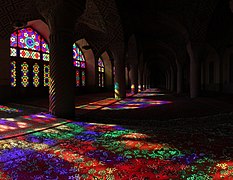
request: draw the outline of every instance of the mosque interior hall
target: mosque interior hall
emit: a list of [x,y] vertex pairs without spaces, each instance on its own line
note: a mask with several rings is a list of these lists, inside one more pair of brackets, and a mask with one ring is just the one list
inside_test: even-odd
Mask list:
[[77,180],[209,180],[233,179],[233,0],[65,0],[0,0],[0,180],[42,180],[46,179]]

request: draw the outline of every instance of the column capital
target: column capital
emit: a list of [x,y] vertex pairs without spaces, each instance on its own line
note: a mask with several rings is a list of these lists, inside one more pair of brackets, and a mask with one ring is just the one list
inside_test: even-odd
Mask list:
[[48,24],[51,32],[56,31],[64,30],[64,28],[73,30],[78,17],[82,15],[85,9],[86,4],[86,0],[35,0],[36,6],[41,15],[44,17]]

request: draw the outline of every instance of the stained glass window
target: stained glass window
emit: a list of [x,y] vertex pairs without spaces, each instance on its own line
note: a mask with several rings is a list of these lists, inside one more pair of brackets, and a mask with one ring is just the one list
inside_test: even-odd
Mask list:
[[36,62],[33,67],[33,83],[34,87],[38,87],[40,83],[39,80],[40,79],[39,76],[39,66]]
[[35,52],[30,50],[20,50],[20,57],[23,58],[35,59],[39,60],[40,58],[40,53],[39,52]]
[[29,67],[27,63],[25,62],[24,61],[21,65],[21,83],[23,87],[27,87],[29,84],[29,75],[28,77],[29,73]]
[[76,85],[77,87],[81,85],[81,86],[85,86],[86,84],[86,77],[85,72],[86,64],[84,56],[82,52],[74,42],[73,47],[73,63],[76,69]]
[[17,56],[17,49],[15,48],[10,48],[10,56],[15,57]]
[[23,48],[33,50],[40,51],[41,49],[40,41],[41,39],[40,35],[35,31],[31,28],[24,28],[19,30],[18,31],[18,46],[19,48]]
[[98,60],[98,78],[99,82],[98,83],[99,87],[104,87],[104,64],[102,59],[100,57]]
[[82,77],[82,86],[85,86],[85,78],[86,80],[85,75],[85,71],[83,70],[81,75]]
[[[11,86],[14,87],[16,86],[16,81],[21,82],[21,85],[24,87],[32,86],[37,87],[41,84],[48,87],[49,79],[49,60],[50,60],[48,43],[46,41],[37,31],[30,27],[19,29],[15,31],[11,34],[10,41],[10,56],[12,61],[11,66]],[[13,71],[18,68],[21,72],[21,76],[19,78]],[[43,82],[43,77],[44,75],[44,84]],[[13,74],[16,76],[13,78]],[[34,64],[32,63],[34,59]],[[45,73],[43,76],[44,71]],[[30,69],[29,67],[30,64]]]
[[11,85],[12,87],[16,87],[16,63],[17,62],[13,61],[11,63]]
[[76,85],[77,87],[80,86],[80,74],[78,68],[76,71]]
[[44,86],[49,86],[49,65],[44,65]]

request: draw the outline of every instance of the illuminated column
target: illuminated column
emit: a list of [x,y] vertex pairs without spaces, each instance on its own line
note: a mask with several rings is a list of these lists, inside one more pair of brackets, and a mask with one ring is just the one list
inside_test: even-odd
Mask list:
[[141,69],[139,67],[138,72],[138,92],[141,92],[143,89],[143,74]]
[[129,77],[130,75],[131,89],[131,93],[134,94],[138,93],[138,65],[136,64],[131,64],[130,66]]
[[129,69],[127,64],[125,67],[125,71],[126,85],[127,90],[128,89],[130,84],[129,81]]
[[177,94],[183,93],[182,92],[182,67],[180,63],[178,61],[177,64]]
[[195,98],[199,96],[200,90],[200,67],[199,67],[200,65],[197,58],[194,55],[193,50],[190,42],[189,44],[188,42],[187,49],[190,59],[190,96],[191,98]]
[[73,52],[72,47],[74,40],[74,30],[77,19],[83,12],[85,7],[86,2],[85,0],[73,1],[64,1],[51,1],[50,3],[43,1],[38,1],[40,5],[39,10],[48,22],[50,29],[50,56],[51,56],[49,64],[50,66],[50,75],[49,98],[49,112],[55,116],[67,118],[75,116],[75,73],[73,63]]
[[146,90],[146,71],[144,69],[143,74],[143,90]]
[[113,45],[115,46],[111,48],[113,49],[112,50],[114,61],[115,70],[114,83],[114,95],[116,99],[122,99],[126,97],[126,87],[125,70],[125,50],[124,43],[118,43]]

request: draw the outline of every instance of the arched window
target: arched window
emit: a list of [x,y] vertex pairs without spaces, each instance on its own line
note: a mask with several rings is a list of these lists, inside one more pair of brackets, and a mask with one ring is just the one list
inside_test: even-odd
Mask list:
[[76,75],[76,86],[78,87],[87,85],[86,84],[86,71],[85,73],[86,64],[83,54],[76,44],[75,42],[73,45],[73,62],[75,67]]
[[105,80],[104,74],[104,70],[105,72],[104,68],[104,64],[102,59],[100,57],[98,60],[98,86],[100,87],[104,87],[104,78]]
[[[11,86],[14,87],[18,86],[27,87],[32,86],[36,87],[43,86],[49,86],[48,80],[49,76],[49,52],[48,44],[42,36],[38,32],[34,30],[30,27],[27,27],[17,30],[11,34],[10,41],[10,46],[11,68]],[[46,68],[43,67],[46,66]]]

